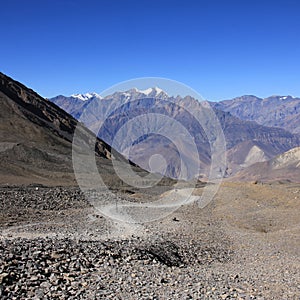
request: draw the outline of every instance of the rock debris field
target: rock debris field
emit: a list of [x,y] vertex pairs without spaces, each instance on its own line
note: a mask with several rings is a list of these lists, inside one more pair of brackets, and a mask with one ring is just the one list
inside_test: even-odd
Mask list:
[[[299,186],[256,185],[227,183],[223,185],[214,200],[206,208],[200,209],[194,202],[184,206],[165,218],[151,223],[131,225],[119,223],[101,216],[87,201],[77,187],[1,187],[0,218],[1,231],[0,242],[0,299],[300,299],[299,226],[298,214],[294,212],[297,205]],[[290,214],[290,220],[283,225],[280,220]],[[272,206],[273,210],[263,218],[258,218]],[[112,197],[104,191],[102,197]],[[268,227],[262,221],[268,217]],[[254,202],[259,200],[260,206],[254,206]],[[261,203],[258,194],[265,198]],[[274,195],[278,195],[278,201],[274,201]],[[246,204],[242,203],[243,199],[248,199]]]

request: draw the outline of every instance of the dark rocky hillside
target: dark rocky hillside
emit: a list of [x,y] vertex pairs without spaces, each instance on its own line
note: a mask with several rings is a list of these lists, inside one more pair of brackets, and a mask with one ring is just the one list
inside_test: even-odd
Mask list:
[[[44,99],[32,90],[8,77],[0,72],[0,116],[1,120],[0,129],[0,173],[1,183],[8,183],[16,181],[16,183],[43,182],[54,182],[74,184],[74,178],[72,164],[72,143],[73,135],[78,121],[50,101]],[[96,140],[94,135],[87,129],[82,126],[79,128],[83,144],[95,143],[95,149],[98,157],[107,160],[110,158],[110,147],[100,140]]]

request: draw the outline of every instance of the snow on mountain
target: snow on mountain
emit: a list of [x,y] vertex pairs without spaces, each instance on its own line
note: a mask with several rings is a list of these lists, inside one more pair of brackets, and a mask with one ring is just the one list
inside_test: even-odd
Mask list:
[[125,91],[116,91],[115,93],[108,95],[101,99],[113,101],[112,100],[112,99],[116,100],[118,102],[127,102],[133,100],[141,99],[146,97],[147,98],[155,98],[166,99],[169,97],[167,93],[161,89],[157,87],[148,88],[144,90],[139,90],[139,89],[135,87]]
[[151,94],[159,95],[159,94],[163,92],[164,94],[165,92],[163,90],[157,87],[153,87],[155,88],[149,88],[145,90],[138,90],[137,88],[137,91],[144,94],[148,96]]
[[75,94],[71,95],[72,98],[76,98],[83,101],[87,101],[93,98],[103,99],[102,98],[102,97],[96,93],[88,93],[84,94]]

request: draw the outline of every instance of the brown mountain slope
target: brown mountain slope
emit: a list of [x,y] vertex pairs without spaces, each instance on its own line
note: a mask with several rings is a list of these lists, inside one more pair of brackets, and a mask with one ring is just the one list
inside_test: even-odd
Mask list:
[[[0,184],[8,183],[13,184],[24,183],[71,184],[75,183],[72,164],[72,142],[73,134],[77,124],[76,120],[51,102],[44,99],[30,89],[1,73],[0,74]],[[98,140],[95,148],[99,159],[108,164],[110,156],[110,148],[103,142]],[[94,135],[87,129],[81,126],[80,133],[84,144],[88,143],[95,142]]]
[[300,182],[300,147],[296,147],[268,161],[254,164],[245,169],[237,174],[233,179],[250,181],[251,180],[268,181],[285,181]]

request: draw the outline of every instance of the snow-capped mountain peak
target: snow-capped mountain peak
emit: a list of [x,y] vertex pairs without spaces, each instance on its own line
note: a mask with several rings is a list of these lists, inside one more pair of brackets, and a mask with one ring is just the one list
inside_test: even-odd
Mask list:
[[288,100],[286,99],[291,100],[295,99],[295,97],[290,95],[286,96],[281,96],[280,95],[279,100]]
[[102,97],[96,93],[88,93],[84,94],[75,94],[71,95],[72,98],[76,98],[83,101],[87,101],[93,98],[97,98],[102,99]]
[[140,92],[146,95],[149,95],[154,92],[156,94],[158,94],[164,90],[161,89],[156,87],[154,88],[149,88],[144,90],[140,90]]
[[155,95],[155,96],[160,94],[163,93],[167,95],[167,93],[163,91],[163,90],[158,87],[151,87],[153,88],[149,88],[144,90],[140,90],[136,88],[135,87],[135,91],[143,94],[147,96],[151,96]]

